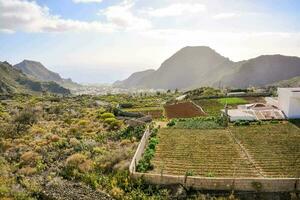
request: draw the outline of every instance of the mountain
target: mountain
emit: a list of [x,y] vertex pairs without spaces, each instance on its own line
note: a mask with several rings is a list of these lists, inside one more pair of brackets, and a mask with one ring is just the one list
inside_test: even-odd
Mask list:
[[6,62],[0,62],[0,93],[2,94],[23,93],[35,93],[48,92],[58,94],[70,94],[69,90],[62,87],[61,86],[54,82],[42,82],[34,80],[27,76],[19,70],[13,67],[13,66]]
[[264,86],[278,81],[292,78],[296,76],[300,76],[300,58],[280,55],[266,55],[251,59],[238,62],[234,62],[229,59],[224,57],[209,47],[201,46],[199,47],[186,47],[177,52],[163,63],[158,70],[147,73],[141,72],[134,74],[124,81],[119,81],[115,83],[116,85],[131,88],[173,89],[177,88],[183,90],[193,89],[206,86],[220,87],[218,86],[228,87],[245,88],[251,86]]
[[223,77],[221,81],[226,86],[236,87],[243,88],[250,86],[264,86],[276,82],[283,80],[290,79],[296,76],[300,76],[300,58],[296,57],[287,56],[279,55],[264,55],[256,58],[245,61],[236,66],[234,72],[229,75]]
[[131,76],[126,79],[122,81],[118,81],[113,84],[114,87],[119,87],[130,88],[135,87],[141,82],[142,82],[145,77],[149,76],[155,72],[155,70],[151,69],[149,70],[147,70],[139,72],[133,73]]
[[75,83],[70,79],[64,79],[57,73],[53,72],[49,70],[41,63],[36,61],[25,60],[20,63],[13,66],[15,67],[15,68],[20,70],[29,77],[40,81],[52,81],[57,83],[64,87],[68,88],[79,87],[80,85],[76,83]]
[[300,76],[298,76],[287,80],[283,80],[275,83],[270,84],[269,86],[284,87],[300,87]]

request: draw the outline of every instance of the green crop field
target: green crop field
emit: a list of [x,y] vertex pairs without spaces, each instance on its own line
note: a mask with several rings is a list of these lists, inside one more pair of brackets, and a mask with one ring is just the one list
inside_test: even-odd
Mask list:
[[[228,129],[202,130],[196,129],[160,129],[158,136],[160,141],[157,147],[155,155],[152,161],[154,168],[150,173],[160,173],[176,175],[183,175],[187,174],[208,177],[299,177],[300,171],[300,129],[291,123],[286,122],[278,124],[254,125],[242,127],[231,127]],[[234,139],[235,137],[250,157],[247,157],[246,154]]]
[[237,127],[231,128],[232,133],[234,134],[237,139],[241,141],[243,145],[247,150],[256,163],[261,169],[262,173],[268,177],[300,177],[300,129],[294,125],[290,123],[286,123],[284,124],[271,124],[258,126],[244,127]]
[[151,173],[159,173],[163,172],[165,174],[184,175],[187,173],[200,176],[213,177],[255,177],[259,175],[253,170],[251,165],[246,158],[242,157],[239,151],[239,146],[234,143],[227,130],[209,130],[165,129],[161,129],[158,134],[160,143],[157,146],[156,153],[152,162],[154,165],[154,169]]
[[223,105],[234,105],[243,104],[247,104],[248,102],[248,101],[242,98],[232,97],[228,98],[222,98],[218,99],[218,102],[222,104]]
[[206,113],[210,116],[220,116],[221,112],[221,109],[224,109],[224,105],[221,104],[218,100],[214,99],[203,99],[201,100],[195,100],[194,102],[201,107],[204,111]]

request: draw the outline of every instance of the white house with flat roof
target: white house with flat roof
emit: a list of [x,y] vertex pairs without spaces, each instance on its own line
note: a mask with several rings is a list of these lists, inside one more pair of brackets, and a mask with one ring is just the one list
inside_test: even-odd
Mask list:
[[300,88],[278,88],[278,103],[279,109],[281,109],[283,111],[287,118],[293,119],[300,118]]

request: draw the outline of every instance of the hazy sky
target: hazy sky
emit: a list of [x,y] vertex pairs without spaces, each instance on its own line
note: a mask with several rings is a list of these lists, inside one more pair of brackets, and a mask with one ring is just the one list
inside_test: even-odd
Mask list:
[[184,46],[198,46],[203,45],[211,47],[221,54],[235,61],[251,58],[263,54],[279,54],[300,56],[300,0],[294,0],[35,0],[0,0],[0,60],[6,60],[13,64],[20,62],[24,59],[38,60],[50,69],[79,82],[99,83],[110,82],[124,78],[133,72],[150,68],[158,68],[162,62]]

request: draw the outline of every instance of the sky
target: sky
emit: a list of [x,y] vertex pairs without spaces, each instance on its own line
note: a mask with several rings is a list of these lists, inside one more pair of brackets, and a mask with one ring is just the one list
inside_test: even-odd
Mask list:
[[16,64],[25,59],[39,61],[51,70],[59,73],[66,78],[70,78],[80,83],[110,83],[125,78],[134,72],[151,68],[156,69],[160,67],[161,63],[177,51],[186,46],[209,46],[222,55],[236,61],[252,58],[264,54],[280,54],[300,57],[300,0],[294,0],[0,0],[0,60]]

